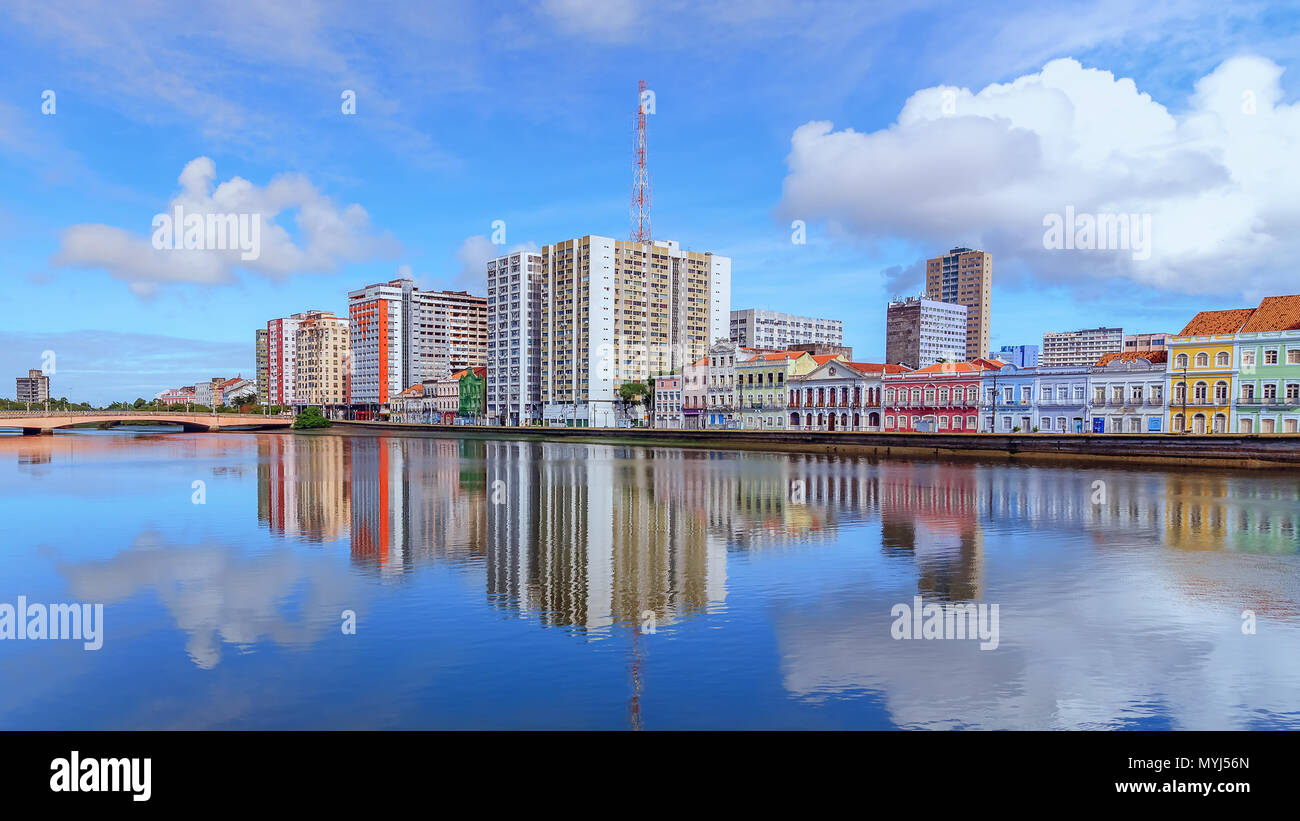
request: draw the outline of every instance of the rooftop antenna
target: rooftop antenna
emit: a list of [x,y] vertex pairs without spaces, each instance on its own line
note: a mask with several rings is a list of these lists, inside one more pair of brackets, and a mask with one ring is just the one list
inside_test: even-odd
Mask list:
[[639,81],[637,111],[635,119],[636,133],[634,156],[634,177],[632,189],[630,208],[631,228],[629,238],[632,242],[651,243],[651,222],[650,218],[651,196],[651,189],[647,166],[646,118],[647,87],[645,80]]

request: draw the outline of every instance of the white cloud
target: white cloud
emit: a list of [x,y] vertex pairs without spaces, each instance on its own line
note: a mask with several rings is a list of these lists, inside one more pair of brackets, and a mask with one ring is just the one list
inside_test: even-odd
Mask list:
[[435,284],[432,277],[427,278],[428,284],[420,287],[443,288],[454,290],[466,290],[471,293],[481,295],[486,292],[486,265],[488,261],[506,254],[522,251],[535,251],[539,247],[534,243],[518,244],[509,248],[495,244],[485,235],[473,235],[466,238],[457,250],[455,255],[460,264],[460,270],[448,280]]
[[[1198,83],[1185,112],[1174,113],[1138,89],[1133,81],[1065,59],[1051,61],[1038,73],[978,91],[941,86],[918,91],[908,99],[893,126],[874,132],[835,131],[830,122],[809,122],[795,130],[779,212],[783,217],[826,221],[832,230],[861,238],[905,237],[935,251],[957,244],[978,245],[1002,258],[1022,261],[1038,278],[1059,281],[1115,276],[1163,289],[1191,292],[1294,292],[1293,260],[1300,250],[1300,197],[1300,104],[1281,102],[1280,68],[1266,58],[1240,57],[1226,61]],[[1043,247],[1044,215],[1062,214],[1068,205],[1078,213],[1151,214],[1154,233],[1150,260],[1134,259],[1130,252],[1048,250]]]
[[620,39],[628,33],[640,18],[640,8],[637,0],[542,0],[540,7],[544,13],[554,19],[561,28],[571,33],[582,34],[598,39]]
[[[343,264],[392,253],[397,245],[391,237],[373,232],[367,212],[357,203],[340,208],[301,174],[276,175],[264,188],[237,176],[215,186],[216,167],[210,158],[200,157],[188,163],[179,176],[181,188],[162,213],[171,215],[178,206],[187,214],[260,214],[260,253],[256,259],[242,259],[240,250],[160,250],[152,246],[152,224],[142,226],[144,233],[139,234],[103,224],[78,224],[63,231],[60,249],[50,258],[53,266],[105,269],[141,296],[151,294],[158,285],[179,282],[218,284],[234,281],[238,269],[273,278],[284,278],[296,273],[334,272]],[[292,212],[298,240],[275,219]]]

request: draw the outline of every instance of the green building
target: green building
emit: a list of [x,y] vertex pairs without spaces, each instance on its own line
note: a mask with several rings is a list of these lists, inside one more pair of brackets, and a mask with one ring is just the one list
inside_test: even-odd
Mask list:
[[1238,390],[1236,398],[1236,416],[1239,433],[1300,433],[1300,330],[1239,332],[1235,343],[1238,368]]
[[476,424],[483,424],[486,404],[486,368],[468,368],[462,372],[458,385],[459,397],[458,417],[468,420]]

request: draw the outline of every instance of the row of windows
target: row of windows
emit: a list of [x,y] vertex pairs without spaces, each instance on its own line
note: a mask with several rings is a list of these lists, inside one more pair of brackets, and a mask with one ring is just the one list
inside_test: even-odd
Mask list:
[[[1175,371],[1190,367],[1202,368],[1209,367],[1210,358],[1208,352],[1198,352],[1193,360],[1186,352],[1175,355],[1174,365]],[[1281,363],[1282,353],[1277,349],[1268,349],[1263,352],[1263,365],[1276,365]],[[1287,365],[1300,365],[1300,348],[1293,348],[1285,351],[1285,360]],[[1242,352],[1241,365],[1247,367],[1258,364],[1256,351],[1247,350]],[[1231,362],[1231,355],[1226,351],[1220,351],[1215,356],[1215,367],[1228,367]],[[1194,365],[1188,365],[1194,361]]]

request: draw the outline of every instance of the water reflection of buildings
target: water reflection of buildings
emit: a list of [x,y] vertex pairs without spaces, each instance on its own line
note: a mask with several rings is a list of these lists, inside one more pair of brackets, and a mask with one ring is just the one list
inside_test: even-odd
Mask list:
[[891,556],[910,556],[916,564],[918,593],[946,600],[968,600],[982,598],[984,572],[983,533],[979,519],[980,505],[978,478],[973,471],[944,469],[936,464],[903,462],[878,465],[882,551]]
[[322,541],[350,533],[353,561],[386,575],[400,573],[422,562],[445,558],[483,564],[488,599],[551,624],[595,630],[617,623],[639,624],[648,610],[661,626],[726,601],[728,553],[799,549],[857,538],[914,565],[917,592],[940,599],[973,600],[986,595],[986,541],[991,535],[1020,549],[1049,551],[1088,532],[1099,550],[1125,550],[1140,546],[1297,553],[1298,485],[1249,475],[1199,474],[851,458],[824,454],[750,453],[611,445],[360,436],[259,436],[259,515],[274,531]]
[[449,439],[385,437],[267,435],[258,438],[258,517],[275,533],[311,541],[328,541],[351,535],[351,556],[357,564],[376,568],[383,574],[402,572],[416,562],[445,558],[482,558],[484,518],[481,443]]
[[324,436],[267,435],[258,437],[258,517],[273,533],[301,538],[310,541],[334,541],[345,535],[349,524],[351,503],[349,486],[350,440],[342,437]]
[[1262,482],[1255,478],[1209,474],[1169,474],[1166,478],[1166,541],[1169,546],[1189,550],[1229,550],[1254,553],[1289,554],[1300,552],[1300,484],[1294,481]]
[[656,629],[690,613],[704,610],[725,600],[725,542],[710,533],[701,506],[673,502],[685,483],[682,476],[637,448],[521,442],[487,442],[488,523],[487,593],[493,602],[537,614],[547,623],[595,630],[616,623],[640,624],[648,611],[654,614]]
[[406,437],[346,437],[351,456],[352,528],[352,558],[359,564],[373,567],[385,575],[406,571],[418,563],[441,559],[481,561],[484,555],[484,532],[485,522],[484,487],[478,465],[482,457],[482,442],[468,440]]

